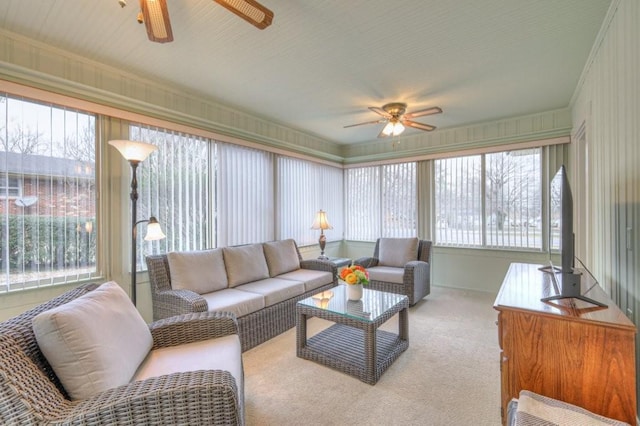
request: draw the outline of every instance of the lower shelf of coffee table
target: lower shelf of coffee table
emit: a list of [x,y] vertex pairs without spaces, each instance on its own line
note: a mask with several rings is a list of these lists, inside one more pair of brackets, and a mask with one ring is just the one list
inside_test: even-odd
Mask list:
[[367,354],[368,350],[373,356],[372,348],[365,348],[365,330],[341,324],[335,324],[307,339],[307,346],[298,349],[298,356],[318,363],[358,378],[365,383],[375,384],[383,373],[408,347],[408,341],[401,338],[396,334],[382,330],[376,330],[376,346],[375,362],[367,367]]

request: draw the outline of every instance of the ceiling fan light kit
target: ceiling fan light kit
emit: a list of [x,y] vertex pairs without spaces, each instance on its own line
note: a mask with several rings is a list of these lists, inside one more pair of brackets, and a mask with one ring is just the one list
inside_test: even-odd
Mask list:
[[140,0],[140,7],[147,32],[149,39],[154,42],[165,43],[173,41],[173,37],[166,0]]
[[382,138],[390,136],[397,136],[404,132],[406,127],[410,127],[425,131],[433,131],[436,127],[428,124],[416,122],[410,119],[417,117],[435,114],[442,113],[441,107],[433,107],[417,111],[410,113],[406,113],[407,104],[399,102],[386,103],[381,107],[369,107],[370,110],[382,116],[384,119],[356,124],[344,126],[346,128],[368,124],[387,123],[377,137]]

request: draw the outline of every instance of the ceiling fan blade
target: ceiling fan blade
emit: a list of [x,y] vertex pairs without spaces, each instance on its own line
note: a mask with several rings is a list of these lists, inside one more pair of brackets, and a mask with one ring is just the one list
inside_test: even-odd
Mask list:
[[248,22],[260,29],[263,29],[269,26],[272,22],[274,16],[273,12],[254,0],[214,0],[214,1]]
[[388,119],[389,119],[393,116],[383,109],[378,107],[368,107],[370,110]]
[[372,121],[361,123],[344,126],[344,128],[346,128],[358,126],[370,124],[376,124],[388,121],[386,120],[375,120],[377,121]]
[[409,119],[417,117],[435,114],[442,113],[442,112],[441,108],[437,107],[433,107],[427,109],[416,111],[409,113],[405,113],[404,117]]
[[403,120],[402,123],[407,126],[418,129],[426,131],[432,131],[437,128],[436,127],[431,125],[415,122],[410,120]]
[[145,0],[140,0],[140,7],[149,40],[155,42],[164,43],[173,41],[173,37],[166,0],[157,0],[153,1]]

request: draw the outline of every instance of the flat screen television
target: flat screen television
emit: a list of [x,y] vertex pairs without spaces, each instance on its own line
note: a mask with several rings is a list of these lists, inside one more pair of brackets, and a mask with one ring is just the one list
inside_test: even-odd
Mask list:
[[550,201],[549,226],[548,232],[549,242],[548,248],[550,252],[555,248],[560,249],[560,265],[554,265],[550,255],[550,266],[540,269],[551,274],[558,289],[558,294],[540,299],[545,302],[570,298],[579,299],[598,306],[605,307],[607,306],[581,294],[581,281],[582,275],[574,270],[575,248],[575,238],[573,230],[573,200],[568,177],[563,164],[550,182],[549,197]]

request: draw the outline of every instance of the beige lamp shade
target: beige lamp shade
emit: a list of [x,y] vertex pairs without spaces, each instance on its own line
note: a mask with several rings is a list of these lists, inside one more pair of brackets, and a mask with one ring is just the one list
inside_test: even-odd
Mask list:
[[316,213],[316,216],[311,228],[312,229],[322,229],[320,230],[329,229],[333,229],[333,228],[329,223],[327,217],[326,212],[322,210],[321,210]]
[[127,140],[110,140],[108,143],[116,148],[126,160],[133,161],[142,162],[154,151],[158,149],[158,147],[152,144],[144,142]]
[[152,216],[149,220],[147,227],[147,231],[144,240],[147,241],[151,241],[158,240],[166,238],[166,236],[163,232],[159,223],[156,218]]

